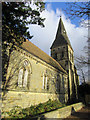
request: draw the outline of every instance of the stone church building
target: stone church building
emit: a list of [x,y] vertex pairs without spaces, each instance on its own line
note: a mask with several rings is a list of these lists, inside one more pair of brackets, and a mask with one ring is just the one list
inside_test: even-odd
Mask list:
[[45,102],[49,100],[50,99],[54,100],[57,99],[61,101],[62,103],[66,103],[71,100],[74,99],[78,99],[78,89],[77,91],[78,85],[78,78],[77,71],[74,64],[73,50],[69,40],[63,23],[61,17],[60,19],[56,35],[56,37],[50,49],[51,49],[51,56],[48,55],[28,40],[27,41],[23,43],[21,47],[17,47],[17,50],[14,50],[11,55],[9,63],[8,71],[5,86],[6,84],[6,91],[4,91],[4,95],[3,96],[4,98],[2,102],[2,109],[8,110],[15,106],[20,106],[24,108],[28,107],[31,105],[33,105]]

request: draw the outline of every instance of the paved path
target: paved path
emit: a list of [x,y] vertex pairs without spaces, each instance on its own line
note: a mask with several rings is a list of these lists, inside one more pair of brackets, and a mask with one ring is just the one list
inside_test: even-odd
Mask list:
[[90,107],[86,107],[84,108],[83,108],[80,110],[74,113],[70,116],[62,120],[90,120]]

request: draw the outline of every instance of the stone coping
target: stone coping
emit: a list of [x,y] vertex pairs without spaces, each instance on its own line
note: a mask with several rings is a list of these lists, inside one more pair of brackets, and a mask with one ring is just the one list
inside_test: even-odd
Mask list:
[[44,119],[51,118],[65,118],[72,114],[73,113],[79,110],[85,106],[80,102],[80,103],[73,104],[59,109],[49,112],[36,116],[30,119],[36,119],[34,118],[41,119],[44,118],[42,119],[46,118]]

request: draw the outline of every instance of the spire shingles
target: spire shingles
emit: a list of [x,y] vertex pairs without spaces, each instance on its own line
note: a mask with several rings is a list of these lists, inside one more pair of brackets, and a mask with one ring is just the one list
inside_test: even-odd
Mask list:
[[57,32],[56,35],[56,37],[51,47],[51,49],[57,47],[61,45],[63,45],[67,44],[72,48],[69,40],[67,34],[63,23],[61,17],[60,18],[60,19]]

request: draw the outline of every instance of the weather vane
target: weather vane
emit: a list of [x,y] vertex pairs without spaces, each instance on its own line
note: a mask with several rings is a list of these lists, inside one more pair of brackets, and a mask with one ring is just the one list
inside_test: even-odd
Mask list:
[[62,11],[60,7],[60,11],[58,12],[58,16],[56,16],[61,18],[62,16]]

